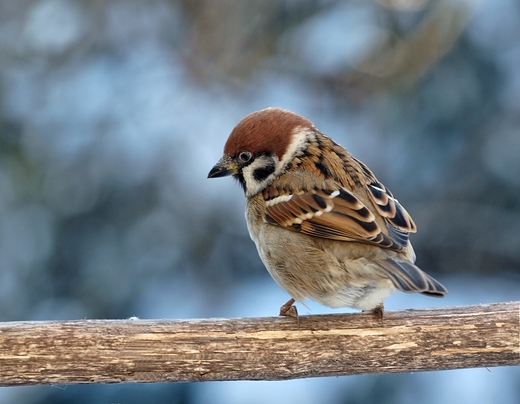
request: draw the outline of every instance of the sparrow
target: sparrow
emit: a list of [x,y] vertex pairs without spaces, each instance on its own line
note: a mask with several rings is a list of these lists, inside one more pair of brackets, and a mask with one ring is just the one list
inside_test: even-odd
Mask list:
[[292,298],[280,308],[280,315],[298,316],[294,302],[303,302],[309,298],[331,308],[350,307],[373,312],[383,318],[383,300],[397,290],[411,293],[415,292],[434,297],[442,297],[448,292],[445,287],[415,265],[415,254],[408,235],[416,231],[416,225],[407,211],[364,163],[352,156],[347,150],[319,131],[309,120],[290,111],[277,108],[267,108],[250,114],[238,123],[225,143],[223,156],[209,172],[208,179],[231,175],[238,180],[245,193],[247,228],[263,263],[272,277]]

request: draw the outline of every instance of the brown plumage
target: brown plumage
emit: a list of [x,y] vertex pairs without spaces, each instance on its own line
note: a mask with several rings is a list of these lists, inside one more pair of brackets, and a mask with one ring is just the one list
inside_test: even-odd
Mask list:
[[364,310],[381,311],[384,301],[395,289],[441,297],[448,292],[442,285],[414,265],[415,255],[407,236],[417,230],[415,224],[406,210],[364,164],[352,156],[342,147],[316,129],[310,121],[289,111],[275,108],[268,108],[248,115],[233,130],[226,143],[223,157],[210,172],[208,178],[233,174],[242,185],[246,195],[246,217],[250,234],[256,245],[261,258],[272,276],[293,298],[282,307],[281,314],[288,314],[295,300],[299,301],[310,298],[330,307],[355,307]]

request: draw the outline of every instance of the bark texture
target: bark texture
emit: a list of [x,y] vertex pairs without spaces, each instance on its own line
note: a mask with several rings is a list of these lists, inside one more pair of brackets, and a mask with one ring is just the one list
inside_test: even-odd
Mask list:
[[0,386],[44,384],[207,381],[212,380],[278,380],[308,377],[435,370],[520,365],[520,302],[506,303],[422,310],[409,310],[385,313],[383,322],[370,314],[346,314],[301,316],[298,322],[293,318],[265,318],[180,320],[92,320],[49,322],[18,322],[0,323]]

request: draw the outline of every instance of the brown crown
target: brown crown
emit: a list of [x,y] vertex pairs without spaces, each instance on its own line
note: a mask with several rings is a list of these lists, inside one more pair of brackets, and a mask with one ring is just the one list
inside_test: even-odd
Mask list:
[[268,108],[254,112],[248,115],[238,123],[231,133],[224,147],[224,153],[226,156],[233,157],[242,151],[246,150],[255,154],[263,152],[269,152],[276,155],[281,159],[292,140],[294,127],[306,127],[310,128],[314,126],[309,120],[292,112],[278,108]]

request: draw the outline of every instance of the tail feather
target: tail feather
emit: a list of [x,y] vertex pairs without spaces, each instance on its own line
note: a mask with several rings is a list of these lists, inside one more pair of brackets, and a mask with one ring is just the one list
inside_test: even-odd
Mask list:
[[397,289],[404,292],[414,293],[420,293],[434,297],[443,297],[448,291],[443,285],[430,276],[413,264],[405,261],[398,261],[388,258],[384,260],[381,266],[392,282]]

